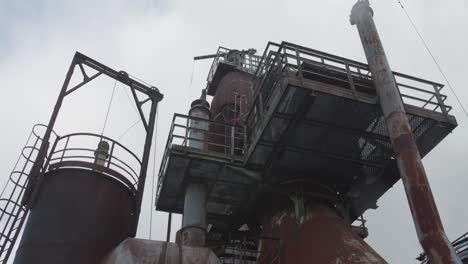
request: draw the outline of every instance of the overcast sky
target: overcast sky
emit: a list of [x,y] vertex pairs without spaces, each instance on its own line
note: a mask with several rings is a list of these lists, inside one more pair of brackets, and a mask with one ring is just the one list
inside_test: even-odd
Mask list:
[[[0,76],[2,93],[0,107],[0,147],[0,186],[4,184],[34,123],[47,122],[74,52],[79,51],[118,70],[122,69],[158,87],[165,96],[159,111],[156,170],[158,170],[173,112],[186,113],[191,100],[198,96],[204,84],[211,61],[193,63],[193,56],[214,53],[219,45],[239,49],[255,48],[261,53],[268,41],[288,41],[364,62],[365,58],[356,29],[349,24],[349,12],[355,0],[311,1],[234,1],[86,0],[74,1],[30,0],[0,0]],[[454,106],[453,114],[458,118],[459,127],[423,160],[447,235],[452,240],[468,230],[468,211],[466,207],[468,183],[466,170],[468,142],[468,120],[446,87],[449,104]],[[464,0],[443,1],[429,0],[405,0],[404,4],[422,33],[462,101],[468,108],[468,92],[465,79],[468,69],[468,46],[467,21],[468,3]],[[391,263],[415,263],[414,258],[421,252],[401,182],[398,182],[387,194],[378,201],[379,209],[366,212],[370,236],[366,241]],[[393,70],[445,83],[414,32],[397,1],[372,1],[377,25]],[[56,130],[60,134],[87,131],[100,132],[113,85],[111,81],[99,80],[66,102]],[[117,87],[106,133],[116,138],[138,118],[121,87]],[[149,215],[152,208],[151,193],[152,163],[150,167],[138,237],[149,238]],[[154,213],[152,238],[161,240],[165,237],[166,213]],[[141,127],[137,126],[124,136],[121,142],[141,151],[142,136]],[[174,230],[180,227],[176,218]],[[193,68],[193,84],[189,86]]]

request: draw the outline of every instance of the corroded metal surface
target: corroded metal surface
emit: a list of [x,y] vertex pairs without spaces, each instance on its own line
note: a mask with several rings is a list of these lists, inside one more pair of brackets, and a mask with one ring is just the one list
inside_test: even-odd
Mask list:
[[375,25],[373,21],[373,12],[367,0],[361,0],[352,8],[351,23],[357,26],[375,84],[386,123],[399,169],[413,217],[414,222],[420,242],[431,263],[461,263],[456,255],[445,234],[435,202],[428,182],[417,146],[407,118],[397,85],[394,78],[387,59]]
[[[251,74],[235,71],[233,71],[226,74],[219,83],[212,101],[210,110],[212,119],[214,121],[222,122],[228,125],[243,127],[247,114],[250,110],[253,96],[253,78]],[[227,131],[226,127],[221,125],[211,124],[210,127],[210,133],[208,136],[208,140],[222,145],[228,143],[232,138],[231,131]],[[221,152],[229,151],[226,147],[213,145],[209,145],[208,149],[212,151]]]
[[213,252],[208,248],[198,247],[180,246],[176,244],[167,242],[137,239],[127,239],[115,248],[106,258],[101,264],[145,264],[149,263],[160,264],[219,264],[221,263]]
[[67,263],[71,264],[96,263],[103,259],[108,253],[112,249],[132,234],[135,208],[135,197],[121,182],[102,175],[98,172],[79,168],[63,168],[48,172],[43,183],[35,205],[31,210],[14,260],[14,264],[47,263],[51,264]]
[[283,209],[278,210],[274,209],[264,215],[262,227],[262,238],[260,246],[260,254],[257,264],[267,263],[272,264],[307,264],[305,263],[342,264],[373,263],[375,264],[386,263],[386,261],[358,236],[352,229],[334,210],[323,205],[317,204],[310,204],[306,206],[302,224],[298,223],[293,208]]
[[222,121],[231,125],[236,125],[243,126],[247,114],[250,110],[253,96],[253,76],[247,73],[233,71],[226,74],[219,83],[211,105],[211,115],[214,121]]

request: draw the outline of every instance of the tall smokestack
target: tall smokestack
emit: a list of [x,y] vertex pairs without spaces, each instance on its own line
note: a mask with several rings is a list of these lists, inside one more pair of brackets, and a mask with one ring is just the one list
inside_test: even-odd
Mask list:
[[437,208],[427,179],[415,139],[408,121],[400,94],[394,77],[386,56],[373,19],[373,13],[368,0],[359,0],[353,7],[351,13],[351,24],[357,26],[372,75],[393,148],[394,154],[405,189],[419,240],[428,257],[430,263],[461,263],[445,234]]

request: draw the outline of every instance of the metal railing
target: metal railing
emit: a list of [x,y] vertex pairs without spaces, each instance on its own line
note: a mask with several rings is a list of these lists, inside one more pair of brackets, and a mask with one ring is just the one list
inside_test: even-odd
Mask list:
[[[159,195],[164,179],[170,154],[173,150],[177,150],[186,154],[193,153],[201,154],[226,160],[228,162],[244,162],[246,132],[245,127],[240,127],[234,126],[224,123],[201,118],[178,114],[174,114],[173,120],[170,129],[158,178],[158,187],[157,195]],[[190,125],[194,121],[207,123],[206,129],[197,128]],[[196,137],[192,135],[195,133],[199,135]]]
[[220,257],[220,261],[224,264],[256,264],[259,253],[258,250],[253,249],[249,249],[244,246],[242,244],[238,245],[234,245],[226,246],[224,249],[223,255]]
[[457,255],[463,260],[468,259],[468,232],[466,233],[455,240],[452,243],[453,246]]
[[[112,177],[126,185],[133,193],[136,193],[139,175],[142,163],[140,159],[130,150],[118,142],[107,137],[96,134],[88,133],[74,133],[64,136],[58,137],[54,143],[51,149],[45,166],[46,170],[53,170],[58,168],[71,167],[86,168],[98,171]],[[105,140],[110,146],[108,157],[100,160],[103,165],[97,165],[98,158],[95,154],[98,143]]]
[[[375,95],[375,89],[372,82],[372,74],[366,64],[322,52],[286,42],[279,44],[269,42],[260,61],[255,74],[254,93],[254,97],[253,106],[247,120],[253,123],[254,115],[260,115],[268,106],[268,101],[282,77],[286,77],[295,79],[302,84],[315,79],[331,81],[337,86],[350,91],[357,97],[364,94]],[[445,104],[447,96],[441,93],[444,85],[426,80],[395,72],[393,72],[403,101],[406,104],[444,114],[446,117],[453,107]]]
[[[11,255],[14,246],[24,223],[28,215],[28,211],[22,202],[25,190],[29,181],[29,175],[32,167],[38,154],[40,145],[42,144],[43,136],[47,127],[46,125],[36,124],[33,128],[24,147],[23,148],[11,174],[5,185],[0,196],[0,264],[6,263]],[[52,132],[53,137],[57,137],[56,132]]]
[[233,66],[237,69],[241,71],[246,72],[253,74],[256,72],[261,58],[260,56],[252,54],[247,51],[243,51],[233,50],[223,47],[219,47],[216,54],[217,54],[213,61],[207,78],[207,82],[210,83],[212,81],[219,63],[223,63],[228,64]]

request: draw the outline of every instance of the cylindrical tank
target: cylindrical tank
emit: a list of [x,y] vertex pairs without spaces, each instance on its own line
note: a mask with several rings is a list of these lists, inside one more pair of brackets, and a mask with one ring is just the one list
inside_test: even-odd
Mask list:
[[134,219],[135,202],[134,196],[125,185],[97,171],[75,168],[60,168],[46,173],[33,208],[31,209],[23,235],[16,254],[14,264],[26,264],[37,263],[60,264],[66,263],[71,264],[98,263],[116,246],[125,239],[131,236]]
[[192,102],[191,107],[189,111],[189,116],[197,119],[189,119],[189,126],[190,128],[188,134],[189,139],[188,142],[188,146],[197,149],[204,150],[206,146],[205,142],[206,138],[205,139],[209,126],[209,121],[199,120],[202,119],[210,120],[210,115],[209,104],[206,100],[202,99],[197,99]]
[[210,110],[214,121],[224,122],[233,125],[243,126],[246,116],[250,110],[251,105],[253,98],[253,76],[247,73],[238,71],[233,71],[228,73],[222,78],[217,87],[212,101]]
[[[223,123],[232,126],[236,126],[243,127],[247,116],[250,110],[253,98],[253,76],[247,73],[238,71],[233,71],[228,73],[222,78],[217,87],[212,101],[210,110],[213,121]],[[239,147],[243,144],[242,139],[232,140],[231,136],[233,134],[230,127],[223,125],[215,124],[211,124],[210,129],[210,142],[214,142],[221,145],[228,146],[233,142]],[[209,145],[209,150],[228,154],[231,149],[227,147]]]
[[362,239],[352,229],[333,209],[318,203],[310,203],[306,205],[302,222],[296,218],[295,211],[292,207],[285,209],[272,208],[264,214],[262,226],[262,239],[260,243],[260,255],[257,263],[268,263],[277,264],[279,263],[290,264],[328,263],[365,264],[371,263],[376,264],[388,263],[379,255]]

